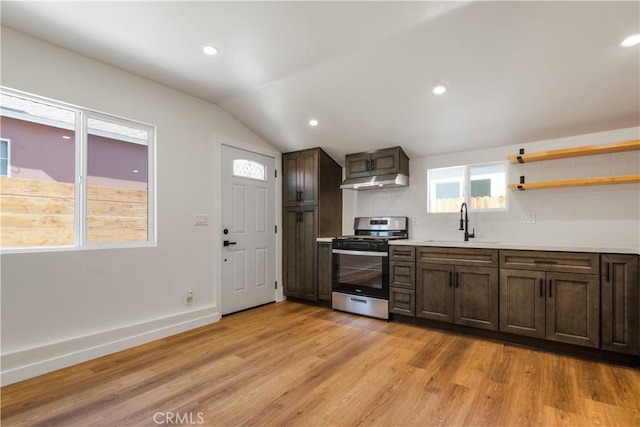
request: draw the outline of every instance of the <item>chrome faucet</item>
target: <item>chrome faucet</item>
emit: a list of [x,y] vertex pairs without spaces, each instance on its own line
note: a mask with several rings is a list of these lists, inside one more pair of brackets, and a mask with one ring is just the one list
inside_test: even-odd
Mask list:
[[[462,231],[464,230],[464,242],[469,241],[469,238],[475,238],[475,229],[474,227],[472,233],[468,233],[468,222],[469,224],[468,215],[468,208],[466,202],[462,202],[460,210],[460,226],[459,230]],[[463,209],[464,211],[464,220],[463,217]]]

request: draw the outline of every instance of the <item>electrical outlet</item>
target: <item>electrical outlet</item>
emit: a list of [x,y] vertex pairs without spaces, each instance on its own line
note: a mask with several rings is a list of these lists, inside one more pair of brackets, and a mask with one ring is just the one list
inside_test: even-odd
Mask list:
[[193,224],[196,226],[208,226],[209,222],[208,221],[208,215],[206,214],[194,214],[193,219]]
[[419,220],[418,216],[413,216],[412,220],[412,224],[414,225],[418,225],[419,224]]
[[527,224],[535,224],[536,222],[536,213],[534,212],[529,212],[527,213],[523,213],[522,216],[522,223]]
[[185,299],[185,303],[188,305],[192,303],[193,299],[193,291],[190,290],[186,292]]

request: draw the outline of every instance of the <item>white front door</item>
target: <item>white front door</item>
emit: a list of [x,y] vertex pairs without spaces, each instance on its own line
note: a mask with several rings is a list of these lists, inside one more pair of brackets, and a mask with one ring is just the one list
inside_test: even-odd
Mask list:
[[270,157],[222,145],[222,204],[223,247],[222,252],[222,315],[227,314],[275,301],[275,251],[276,247],[275,230],[275,159]]

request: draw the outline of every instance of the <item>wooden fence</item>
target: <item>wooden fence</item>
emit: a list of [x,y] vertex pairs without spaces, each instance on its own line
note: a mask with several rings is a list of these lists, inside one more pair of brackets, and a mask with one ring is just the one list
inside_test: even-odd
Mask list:
[[[1,177],[0,182],[0,244],[2,248],[19,247],[63,246],[74,244],[74,184],[48,181]],[[87,241],[92,243],[99,242],[118,242],[143,241],[147,240],[147,191],[89,185],[87,189]]]
[[[469,209],[487,209],[506,208],[506,201],[505,196],[495,196],[493,197],[485,196],[471,198]],[[463,199],[459,198],[449,198],[447,199],[436,199],[435,212],[452,212],[459,211]]]

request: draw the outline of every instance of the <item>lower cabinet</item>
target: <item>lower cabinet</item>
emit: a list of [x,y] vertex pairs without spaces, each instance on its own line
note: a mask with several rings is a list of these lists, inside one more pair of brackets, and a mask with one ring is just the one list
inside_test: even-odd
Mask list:
[[416,316],[424,318],[448,322],[490,330],[498,330],[498,268],[442,264],[418,263],[416,269]]
[[572,344],[593,347],[599,347],[600,325],[599,315],[600,309],[600,281],[598,275],[507,269],[500,269],[500,331]]
[[331,243],[327,242],[318,242],[318,276],[317,280],[318,286],[318,294],[317,296],[319,300],[330,301],[331,299],[332,285],[332,252]]
[[640,354],[640,328],[639,261],[637,255],[602,254],[601,263],[601,299],[602,349],[631,354]]
[[410,246],[391,246],[389,256],[390,260],[389,265],[389,312],[413,317],[415,313],[415,248]]

